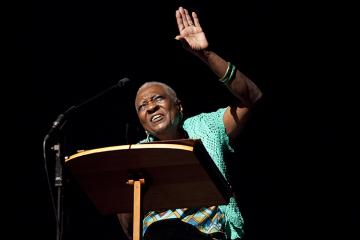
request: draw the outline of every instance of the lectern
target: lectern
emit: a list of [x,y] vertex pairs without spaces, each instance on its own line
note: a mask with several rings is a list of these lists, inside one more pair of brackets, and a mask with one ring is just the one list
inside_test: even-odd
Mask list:
[[231,188],[218,169],[208,154],[200,140],[180,139],[182,140],[158,141],[140,144],[113,146],[82,151],[75,154],[65,159],[65,165],[70,171],[82,190],[87,194],[96,207],[102,214],[133,213],[133,240],[139,240],[141,235],[141,223],[140,212],[152,210],[164,210],[178,208],[202,207],[226,204],[231,196]]

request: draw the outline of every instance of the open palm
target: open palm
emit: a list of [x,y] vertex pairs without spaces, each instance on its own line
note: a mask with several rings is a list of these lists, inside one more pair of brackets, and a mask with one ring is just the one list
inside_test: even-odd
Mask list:
[[204,33],[201,27],[197,16],[195,12],[192,12],[192,19],[190,16],[187,10],[181,7],[176,12],[176,17],[177,23],[179,30],[179,35],[175,37],[177,38],[175,39],[180,40],[185,44],[187,44],[190,49],[196,51],[206,49],[208,46],[208,42]]

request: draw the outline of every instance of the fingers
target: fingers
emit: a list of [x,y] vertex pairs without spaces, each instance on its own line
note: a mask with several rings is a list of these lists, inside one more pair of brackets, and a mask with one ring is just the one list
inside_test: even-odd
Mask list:
[[[185,28],[190,26],[194,26],[194,24],[195,22],[195,26],[199,26],[199,21],[195,12],[192,13],[193,20],[191,17],[187,9],[182,8],[184,7],[179,7],[179,8],[176,12],[177,26],[178,24],[179,31],[181,31]],[[195,15],[195,19],[194,17]],[[194,18],[194,22],[193,21]]]
[[180,35],[178,35],[174,38],[177,40],[182,40],[184,37]]
[[177,9],[176,14],[176,18],[179,31],[181,32],[185,27],[183,23],[182,16],[179,9],[178,11]]
[[184,9],[185,17],[186,21],[188,26],[193,26],[194,25],[192,20],[189,14],[187,9]]
[[189,26],[188,19],[187,21],[186,13],[184,8],[180,7],[179,10],[182,22],[185,28]]
[[194,12],[192,12],[192,16],[194,23],[196,27],[201,27],[200,24],[199,20],[196,13]]

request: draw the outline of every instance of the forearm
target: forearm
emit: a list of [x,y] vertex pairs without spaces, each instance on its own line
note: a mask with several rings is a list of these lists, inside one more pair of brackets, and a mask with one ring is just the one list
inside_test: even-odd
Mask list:
[[[262,93],[255,83],[253,82],[247,77],[237,69],[236,70],[234,78],[229,81],[226,85],[232,94],[239,99],[244,106],[250,107],[256,103],[261,97]],[[199,58],[208,65],[210,69],[214,72],[219,79],[223,77],[225,74],[229,65],[229,63],[221,57],[214,52],[208,50],[204,50],[196,53]]]

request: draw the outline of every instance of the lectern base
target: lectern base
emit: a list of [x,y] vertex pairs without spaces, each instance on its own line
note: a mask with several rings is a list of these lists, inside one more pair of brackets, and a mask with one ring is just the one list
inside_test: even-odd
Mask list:
[[145,183],[145,179],[141,179],[137,180],[128,180],[126,184],[133,185],[134,198],[133,203],[133,240],[140,240],[142,232],[142,227],[141,220],[142,222],[141,215],[142,210],[141,197],[141,185]]

